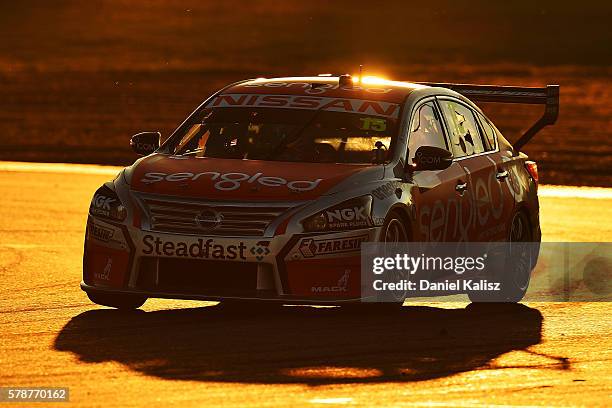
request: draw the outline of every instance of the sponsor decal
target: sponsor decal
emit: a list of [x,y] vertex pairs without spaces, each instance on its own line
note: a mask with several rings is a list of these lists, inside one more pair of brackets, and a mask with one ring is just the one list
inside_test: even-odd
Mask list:
[[398,181],[390,181],[377,188],[372,191],[372,195],[379,200],[383,200],[390,196],[395,194],[397,189],[402,189],[402,183]]
[[113,258],[108,256],[106,264],[104,268],[101,272],[96,272],[94,273],[94,277],[99,280],[110,281],[110,274],[111,274]]
[[[216,107],[263,107],[296,109],[319,110],[362,114],[392,118],[397,118],[399,113],[399,105],[394,103],[357,99],[291,95],[272,95],[250,94],[224,94],[216,97],[209,106]],[[369,126],[373,125],[376,129],[383,129],[383,123],[379,122],[373,122],[370,118]]]
[[215,181],[214,188],[223,191],[231,191],[239,189],[242,183],[251,184],[258,184],[267,187],[276,187],[285,186],[289,189],[297,192],[314,190],[318,186],[323,179],[289,181],[280,177],[275,177],[263,176],[263,173],[259,172],[252,175],[237,172],[223,173],[211,171],[207,172],[196,173],[186,172],[174,173],[148,172],[140,181],[147,184],[153,184],[161,181],[172,182],[182,182],[187,181],[210,180]]
[[367,208],[363,206],[354,206],[356,207],[331,210],[324,211],[327,219],[327,229],[351,228],[356,227],[365,227],[369,226],[369,219],[367,213]]
[[360,235],[360,236],[337,238],[321,239],[303,238],[299,245],[299,252],[306,258],[311,258],[316,256],[358,251],[360,249],[361,243],[368,240],[368,235]]
[[155,144],[149,143],[137,142],[135,144],[137,151],[153,151],[157,150],[158,146]]
[[422,151],[417,151],[416,154],[416,158],[415,162],[417,162],[423,164],[431,165],[438,164],[441,162],[441,157],[437,156],[434,156],[424,155]]
[[97,225],[94,223],[89,223],[89,232],[92,237],[100,241],[107,242],[112,238],[114,234],[114,230]]
[[420,231],[426,241],[432,241],[436,242],[453,240],[458,242],[474,240],[473,236],[477,233],[476,240],[489,240],[498,234],[504,235],[505,223],[501,222],[504,210],[506,196],[504,193],[502,184],[495,177],[493,172],[489,172],[487,179],[481,178],[474,179],[468,168],[463,167],[467,174],[467,182],[471,187],[466,193],[465,200],[454,197],[436,200],[430,204],[425,204],[419,207],[418,221]]
[[145,248],[141,250],[143,254],[148,255],[174,257],[183,257],[207,259],[232,260],[246,260],[246,253],[247,247],[243,241],[236,244],[226,245],[217,244],[213,239],[199,239],[193,243],[165,241],[161,238],[150,235],[144,235],[142,242]]
[[375,226],[380,226],[384,225],[385,219],[385,217],[378,217],[374,216],[376,217],[372,217],[374,227]]
[[368,195],[348,200],[313,215],[302,221],[305,231],[329,231],[370,227],[372,223],[371,218],[371,211],[372,197]]
[[252,82],[242,85],[247,88],[257,88],[261,87],[274,88],[302,88],[306,94],[321,94],[331,90],[335,90],[340,89],[344,91],[367,92],[377,94],[385,94],[391,92],[393,88],[383,88],[372,86],[363,86],[355,84],[349,87],[338,84],[334,84],[318,83],[314,88],[311,82]]
[[91,205],[91,213],[94,215],[100,215],[108,217],[110,216],[111,205],[118,200],[112,197],[107,196],[102,194],[96,194],[92,200]]
[[336,292],[348,292],[348,283],[350,275],[350,269],[346,269],[343,274],[340,278],[335,286],[316,286],[311,287],[311,292],[315,293]]
[[250,251],[251,253],[258,261],[262,261],[270,252],[269,246],[270,242],[268,241],[259,241],[255,246],[251,247]]

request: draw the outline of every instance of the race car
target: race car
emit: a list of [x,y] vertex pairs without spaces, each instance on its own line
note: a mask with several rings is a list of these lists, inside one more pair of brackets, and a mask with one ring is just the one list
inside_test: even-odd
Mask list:
[[[208,98],[162,143],[159,132],[142,132],[131,137],[131,147],[141,158],[95,192],[89,210],[84,249],[82,290],[97,304],[120,308],[139,308],[149,297],[223,301],[274,301],[282,303],[342,304],[362,301],[360,278],[360,245],[365,242],[437,242],[540,241],[537,165],[519,149],[546,125],[554,124],[558,115],[559,88],[555,85],[537,88],[431,83],[412,83],[346,75],[329,75],[308,77],[260,78],[233,83]],[[512,146],[475,102],[545,104],[545,114]],[[508,279],[515,290],[509,301],[519,301],[528,287],[530,270],[523,276]]]

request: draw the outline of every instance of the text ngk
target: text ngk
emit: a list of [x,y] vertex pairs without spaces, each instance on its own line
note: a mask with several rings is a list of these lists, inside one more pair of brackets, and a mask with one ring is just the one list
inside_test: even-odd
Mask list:
[[115,203],[115,199],[101,195],[96,195],[94,198],[94,207],[99,209],[110,210],[110,204]]
[[339,209],[331,211],[326,211],[328,222],[341,221],[355,221],[366,220],[365,207],[355,207],[353,208]]

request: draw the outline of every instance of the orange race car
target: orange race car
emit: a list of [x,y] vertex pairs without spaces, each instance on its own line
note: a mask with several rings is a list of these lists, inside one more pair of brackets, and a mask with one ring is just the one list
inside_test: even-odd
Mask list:
[[[360,245],[365,242],[441,241],[445,242],[540,241],[537,165],[519,150],[544,126],[555,123],[558,114],[559,86],[536,88],[446,84],[418,84],[342,75],[245,80],[225,87],[201,104],[160,147],[159,132],[143,132],[132,137],[131,145],[142,157],[96,191],[90,206],[84,252],[83,288],[94,303],[121,308],[137,308],[150,297],[213,300],[269,300],[287,303],[340,303],[361,300]],[[473,101],[546,105],[544,116],[512,146]],[[521,300],[529,282],[530,271],[508,280],[513,289],[511,301]]]

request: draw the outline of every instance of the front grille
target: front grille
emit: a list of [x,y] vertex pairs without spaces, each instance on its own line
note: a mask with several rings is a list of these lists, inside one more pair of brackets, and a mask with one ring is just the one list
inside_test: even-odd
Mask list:
[[234,295],[254,293],[257,285],[257,263],[234,262],[164,258],[142,258],[140,263],[137,286],[141,290],[154,290],[166,292],[226,295]]
[[199,235],[250,236],[256,237],[263,236],[267,227],[283,213],[297,204],[277,203],[264,204],[260,203],[246,203],[239,205],[232,205],[195,201],[188,201],[143,197],[141,201],[147,214],[151,231]]

